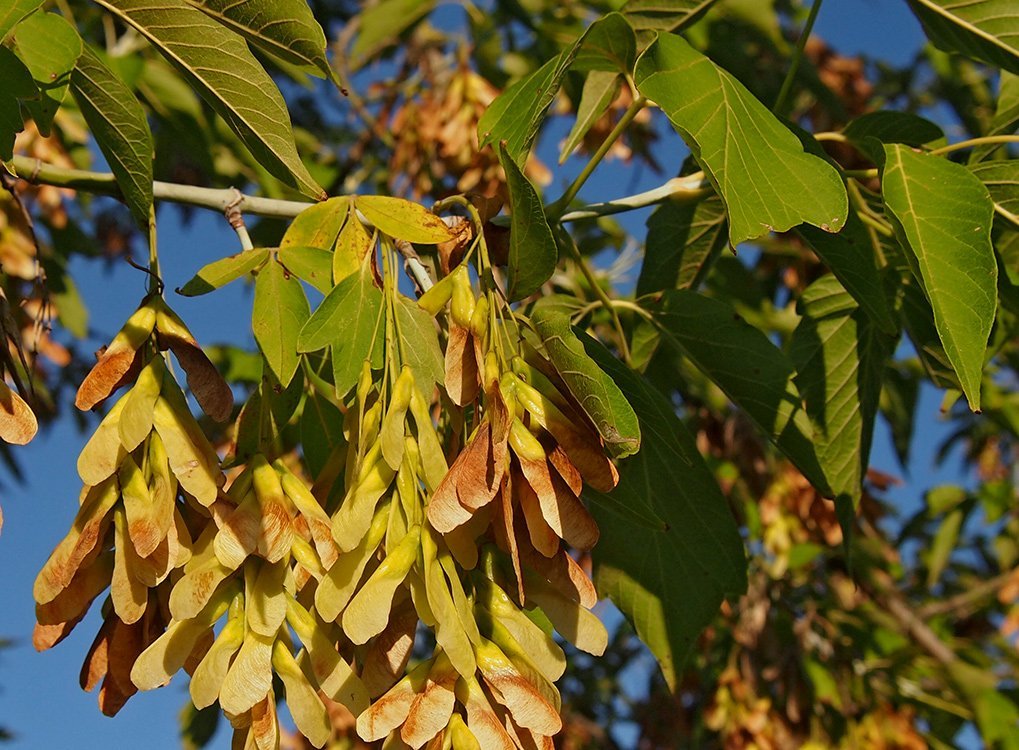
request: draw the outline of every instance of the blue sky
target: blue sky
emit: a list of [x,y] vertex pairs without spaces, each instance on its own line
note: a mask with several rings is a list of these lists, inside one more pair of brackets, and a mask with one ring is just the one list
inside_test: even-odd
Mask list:
[[[76,507],[80,484],[74,462],[87,437],[65,419],[18,453],[29,482],[20,487],[7,477],[0,477],[5,522],[0,542],[0,568],[4,573],[0,590],[0,637],[12,638],[15,645],[0,652],[0,725],[16,733],[11,749],[74,747],[83,750],[145,746],[151,750],[179,748],[177,717],[187,698],[186,683],[180,675],[167,688],[132,698],[114,721],[99,713],[95,694],[85,694],[77,685],[79,667],[100,622],[94,611],[63,644],[48,652],[36,655],[30,641],[34,618],[31,584],[50,551],[68,529]],[[903,0],[828,0],[820,13],[816,31],[843,53],[877,53],[898,64],[911,60],[921,42],[920,28]],[[189,225],[183,226],[172,209],[160,212],[160,254],[168,290],[181,285],[203,264],[239,250],[236,238],[218,214],[198,211]],[[144,292],[145,276],[123,263],[107,270],[102,262],[76,261],[74,270],[92,317],[97,346],[107,340],[134,309]],[[247,327],[251,296],[238,284],[207,297],[186,300],[170,294],[171,301],[202,343],[237,341],[237,332]],[[901,507],[916,507],[926,486],[957,478],[957,469],[950,466],[933,472],[933,444],[942,431],[937,423],[939,396],[930,389],[921,401],[918,445],[914,449],[913,481],[892,494]],[[629,180],[609,165],[597,173],[581,194],[593,202],[619,196]],[[883,426],[875,442],[872,465],[895,474],[898,470]],[[653,186],[659,178],[645,172],[633,187],[637,191]],[[667,172],[679,165],[681,154],[659,154]],[[541,146],[546,163],[555,164],[554,142]],[[229,748],[229,732],[221,732],[211,747]],[[646,214],[627,219],[630,228],[641,227]]]

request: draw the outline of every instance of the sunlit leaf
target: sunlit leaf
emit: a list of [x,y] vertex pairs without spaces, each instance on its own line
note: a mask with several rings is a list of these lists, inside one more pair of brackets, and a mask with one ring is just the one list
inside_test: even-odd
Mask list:
[[508,294],[511,300],[518,300],[535,293],[554,272],[558,257],[557,247],[544,212],[544,208],[540,198],[532,185],[510,156],[504,145],[499,144],[499,159],[506,173],[510,195],[511,217],[510,243],[507,273],[509,284]]
[[98,145],[117,180],[121,192],[137,224],[144,229],[148,227],[153,197],[153,142],[144,110],[131,91],[88,46],[84,46],[70,80],[72,93]]
[[435,244],[453,239],[453,235],[441,218],[430,212],[419,204],[396,197],[374,195],[376,196],[358,196],[355,202],[356,208],[381,232],[396,238],[423,244]]
[[252,318],[252,327],[256,341],[265,358],[270,370],[284,389],[289,385],[300,363],[300,356],[297,352],[297,339],[310,314],[309,305],[300,281],[295,277],[288,275],[281,264],[273,261],[266,264],[259,272],[256,278]]
[[324,192],[307,171],[297,151],[285,102],[275,84],[253,56],[244,40],[183,0],[163,0],[156,6],[144,0],[97,0],[101,5],[131,26],[152,43],[227,123],[262,166],[278,179],[315,199],[325,198]]
[[611,71],[593,70],[586,77],[577,109],[576,120],[561,149],[559,159],[560,164],[564,163],[580,144],[588,132],[606,112],[616,96],[621,80],[619,73]]
[[620,485],[610,494],[624,504],[648,504],[668,525],[664,530],[652,531],[598,505],[593,509],[602,529],[601,539],[594,551],[596,581],[600,593],[611,598],[633,624],[658,661],[669,684],[675,686],[702,629],[713,619],[724,596],[741,594],[746,588],[746,559],[738,529],[713,475],[699,454],[692,438],[665,397],[599,346],[586,341],[588,352],[605,372],[621,387],[641,422],[643,450],[622,463]]
[[997,271],[990,236],[994,208],[986,189],[967,168],[939,157],[920,154],[904,146],[886,145],[882,182],[884,201],[910,259],[910,265],[933,309],[936,328],[972,409],[978,410],[985,349],[997,306]]
[[662,35],[643,53],[637,63],[635,81],[639,91],[663,109],[689,147],[725,203],[729,219],[729,241],[734,245],[776,231],[784,231],[805,222],[834,233],[844,225],[849,203],[842,180],[835,168],[820,158],[804,152],[800,140],[759,102],[737,79],[714,64],[677,35]]
[[75,64],[82,51],[82,42],[75,28],[61,16],[51,13],[33,13],[22,20],[9,33],[6,42],[16,53],[31,73],[41,93],[40,100],[28,100],[24,103],[43,136],[49,136],[53,119],[65,96]]
[[946,51],[960,53],[1015,73],[1019,73],[1019,17],[1011,0],[909,0],[909,5],[923,24],[925,32],[936,46]]
[[253,248],[215,261],[203,267],[182,287],[178,291],[181,295],[190,297],[202,295],[220,288],[250,273],[259,267],[268,258],[269,252],[266,248]]

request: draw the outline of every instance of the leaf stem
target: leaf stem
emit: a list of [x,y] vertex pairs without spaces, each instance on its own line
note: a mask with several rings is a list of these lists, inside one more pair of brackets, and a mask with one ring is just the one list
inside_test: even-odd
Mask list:
[[561,245],[565,246],[572,259],[581,271],[596,297],[609,313],[619,338],[619,348],[622,358],[628,366],[631,362],[631,356],[623,327],[613,300],[609,298],[580,252],[572,238],[564,229],[559,232]]
[[805,23],[797,42],[791,63],[773,108],[774,114],[779,117],[784,117],[794,81],[804,54],[805,45],[810,35],[822,4],[822,0],[814,0],[811,6]]
[[633,100],[613,129],[604,140],[575,179],[560,198],[546,207],[546,214],[550,221],[559,220],[566,209],[618,139],[633,120],[647,104],[646,98],[638,94]]
[[998,145],[1012,143],[1019,143],[1019,135],[998,135],[994,136],[987,136],[972,138],[931,150],[929,155],[944,155],[956,151],[982,145]]

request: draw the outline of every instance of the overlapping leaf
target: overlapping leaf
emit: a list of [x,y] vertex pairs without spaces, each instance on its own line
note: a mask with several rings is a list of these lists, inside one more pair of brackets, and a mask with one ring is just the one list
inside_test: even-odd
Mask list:
[[893,349],[893,337],[882,333],[833,275],[826,275],[809,286],[799,300],[798,312],[803,316],[792,337],[790,356],[797,370],[796,380],[813,427],[813,437],[816,454],[838,502],[848,498],[857,507],[862,491],[862,484],[867,465],[885,364]]
[[935,45],[944,50],[963,54],[1019,74],[1019,15],[1016,11],[1013,0],[909,0],[910,6],[922,23],[928,36]]
[[43,5],[43,0],[9,0],[0,7],[0,40],[2,40],[13,27],[24,18]]
[[767,110],[736,78],[716,66],[677,35],[662,35],[642,54],[636,65],[635,81],[640,92],[660,106],[691,149],[725,203],[729,219],[729,239],[733,245],[775,231],[784,231],[805,222],[834,233],[842,229],[849,208],[845,188],[836,169],[819,157],[805,153],[799,139]]
[[224,25],[245,37],[250,42],[271,55],[294,65],[316,70],[324,77],[333,78],[334,74],[325,53],[327,44],[325,35],[305,0],[204,0],[187,0],[193,5]]
[[900,145],[886,145],[882,184],[885,203],[910,257],[910,264],[932,307],[937,331],[972,409],[979,409],[984,354],[997,306],[997,269],[990,237],[994,209],[988,192],[977,177],[964,167],[939,157],[921,154]]
[[610,454],[619,459],[639,451],[641,441],[637,417],[618,386],[588,355],[570,324],[569,316],[551,308],[537,308],[531,318],[531,322],[543,342],[550,359],[569,390],[596,427]]
[[309,305],[300,281],[295,277],[287,274],[279,262],[271,261],[261,269],[256,278],[252,318],[252,327],[255,338],[273,375],[284,388],[289,385],[299,364],[300,358],[297,352],[297,339],[310,314]]
[[[714,618],[724,596],[741,594],[746,588],[746,559],[738,529],[714,478],[698,452],[692,438],[674,412],[673,407],[659,392],[588,337],[583,338],[584,349],[622,390],[639,419],[645,445],[638,454],[622,463],[620,482],[609,501],[598,502],[593,509],[601,529],[601,538],[594,550],[596,584],[601,595],[608,596],[622,610],[657,659],[670,686],[675,685],[702,629]],[[629,516],[606,511],[613,503],[636,506],[648,505],[668,526],[663,530],[652,531]],[[589,490],[584,494],[594,497],[600,494]]]
[[787,455],[823,495],[830,496],[831,492],[813,447],[813,431],[794,380],[794,369],[783,353],[759,330],[745,322],[729,304],[689,291],[665,291],[653,311],[665,341],[673,345],[719,386],[732,401],[749,415],[772,441]]
[[580,101],[577,107],[576,120],[562,147],[559,158],[560,165],[566,161],[579,145],[589,130],[602,116],[615,98],[621,79],[618,73],[610,71],[593,70],[587,75],[582,89]]
[[[984,135],[991,136],[1015,133],[1019,126],[1019,74],[1003,71],[1000,76],[999,83],[999,93],[994,116],[988,129]],[[984,144],[976,147],[970,153],[970,164],[983,160],[1000,146],[992,144]]]
[[243,39],[183,0],[161,0],[157,6],[142,0],[96,0],[100,4],[139,32],[163,54],[227,123],[263,167],[283,182],[316,199],[325,197],[324,192],[307,171],[297,151],[285,102],[275,84],[253,56]]
[[657,30],[675,32],[697,21],[718,0],[628,0],[620,10],[637,30]]
[[509,257],[507,272],[509,283],[508,295],[511,300],[519,300],[537,291],[552,274],[558,260],[558,250],[546,217],[542,203],[535,189],[513,160],[504,146],[500,143],[499,152],[500,161],[506,173],[511,205],[511,223]]
[[971,165],[970,169],[980,180],[988,190],[996,212],[1015,226],[1019,227],[1019,160],[996,160],[983,162]]
[[42,135],[49,136],[52,121],[65,96],[70,80],[70,75],[82,50],[82,42],[75,28],[61,16],[51,13],[33,13],[18,23],[10,33],[6,41],[15,51],[32,75],[41,94],[39,99],[26,100],[25,104]]
[[525,162],[548,108],[554,99],[579,47],[580,39],[572,47],[548,61],[537,70],[514,84],[495,99],[488,107],[477,124],[480,146],[505,142],[505,148],[510,157],[519,166]]
[[71,90],[98,145],[117,180],[118,185],[136,223],[144,229],[148,226],[153,199],[153,140],[144,111],[132,92],[107,66],[98,55],[85,46],[71,77]]
[[263,248],[253,248],[237,254],[220,259],[208,264],[201,269],[182,287],[178,291],[181,295],[190,297],[203,295],[220,288],[252,272],[267,260],[270,250]]
[[24,128],[19,100],[38,96],[38,92],[32,76],[20,59],[7,47],[0,46],[0,80],[4,80],[4,86],[0,90],[0,160],[9,160],[13,154],[13,148],[16,134]]

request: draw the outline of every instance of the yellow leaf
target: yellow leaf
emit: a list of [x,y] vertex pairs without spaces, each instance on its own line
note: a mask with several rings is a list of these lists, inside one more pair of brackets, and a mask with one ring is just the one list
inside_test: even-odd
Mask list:
[[344,611],[341,623],[344,631],[354,644],[360,645],[384,630],[388,621],[394,594],[417,559],[421,536],[421,526],[414,526],[400,543],[382,562],[350,602]]
[[115,564],[111,584],[111,596],[115,611],[120,619],[127,624],[137,622],[145,612],[148,599],[148,590],[128,569],[127,547],[129,543],[126,528],[127,524],[125,514],[120,506],[114,509],[115,532],[114,541]]
[[365,258],[375,248],[374,237],[367,232],[356,213],[352,211],[343,225],[336,240],[332,266],[333,284],[337,285],[344,279],[359,270]]
[[211,630],[213,624],[227,611],[230,602],[238,592],[231,588],[217,593],[201,612],[194,618],[182,621],[172,620],[165,632],[140,654],[131,670],[131,681],[141,690],[151,690],[168,684],[173,675],[182,668],[199,640]]
[[230,615],[227,622],[192,676],[189,689],[192,700],[196,708],[201,709],[212,705],[219,697],[220,690],[228,672],[231,661],[244,640],[244,615],[243,602],[238,598],[230,605]]
[[227,517],[216,535],[214,544],[215,554],[222,565],[231,570],[236,570],[248,556],[256,551],[261,531],[261,508],[257,497],[252,491]]
[[10,444],[19,445],[27,444],[35,435],[38,429],[36,416],[27,403],[0,378],[0,439]]
[[283,683],[286,691],[286,700],[297,729],[315,748],[321,748],[330,738],[332,729],[327,710],[317,692],[312,686],[289,650],[280,639],[273,644],[272,664]]
[[595,656],[602,656],[607,646],[608,636],[604,624],[585,607],[565,597],[561,593],[542,582],[527,580],[527,597],[544,612],[560,635],[580,649]]
[[85,488],[83,500],[69,532],[53,551],[34,582],[33,595],[37,603],[44,604],[54,599],[71,581],[84,561],[95,551],[99,543],[104,537],[110,519],[109,512],[119,498],[115,480],[110,478],[96,486]]
[[109,477],[116,471],[125,452],[119,434],[119,420],[127,399],[121,398],[104,418],[83,449],[77,461],[77,470],[84,484],[92,486],[97,485]]
[[382,460],[378,460],[368,468],[365,474],[347,494],[333,518],[332,527],[333,537],[343,552],[349,552],[355,548],[370,528],[377,504],[391,484],[396,472]]
[[369,703],[369,695],[364,685],[353,671],[348,663],[342,659],[334,644],[325,634],[322,628],[312,615],[292,597],[287,595],[287,621],[304,645],[310,660],[311,670],[318,682],[320,688],[327,697],[344,705],[355,715],[360,714]]
[[447,732],[451,737],[451,744],[452,750],[481,750],[481,746],[477,739],[467,726],[460,714],[453,714],[450,720]]
[[249,736],[254,743],[255,750],[278,750],[280,737],[278,720],[276,712],[276,706],[274,692],[270,689],[266,695],[250,709],[251,721],[251,727]]
[[417,430],[417,441],[425,486],[433,493],[449,469],[432,421],[431,415],[427,404],[419,390],[415,389],[411,396],[410,408]]
[[392,237],[423,244],[435,244],[453,239],[454,236],[441,218],[429,212],[421,205],[399,198],[387,196],[357,196],[353,204],[379,231]]
[[438,551],[433,530],[429,528],[422,534],[421,543],[423,554],[425,588],[429,606],[436,620],[435,631],[436,642],[444,649],[444,655],[454,666],[457,672],[466,677],[472,676],[477,671],[473,648],[447,585],[447,581],[442,568],[437,558]]
[[86,613],[92,601],[110,585],[114,566],[114,556],[112,552],[101,553],[90,565],[80,570],[66,587],[62,589],[58,595],[50,601],[36,606],[36,619],[40,625],[53,625],[78,619]]
[[239,714],[249,710],[270,691],[272,684],[272,672],[271,659],[274,636],[263,636],[249,630],[245,635],[241,646],[229,669],[220,689],[220,706],[228,713]]
[[278,475],[261,454],[251,459],[252,468],[253,488],[259,504],[260,522],[257,551],[263,557],[270,562],[278,562],[289,552],[293,537],[293,526],[290,505],[284,494]]
[[210,443],[191,413],[183,394],[173,379],[166,376],[163,382],[161,397],[157,400],[154,410],[154,425],[164,445],[170,467],[182,488],[204,505],[211,505],[216,498],[223,478],[219,468],[219,459]]
[[155,311],[147,301],[135,311],[102,354],[79,388],[76,397],[75,404],[81,411],[87,411],[105,399],[117,388],[121,385],[135,364],[139,350],[152,333],[156,318]]
[[479,603],[511,634],[545,676],[553,682],[561,677],[566,667],[566,657],[559,645],[515,605],[507,594],[494,583],[486,579],[476,587]]
[[156,401],[159,396],[165,371],[160,357],[154,355],[141,371],[133,387],[122,399],[125,403],[119,424],[120,439],[125,449],[129,452],[135,450],[150,433],[153,425],[153,412]]

